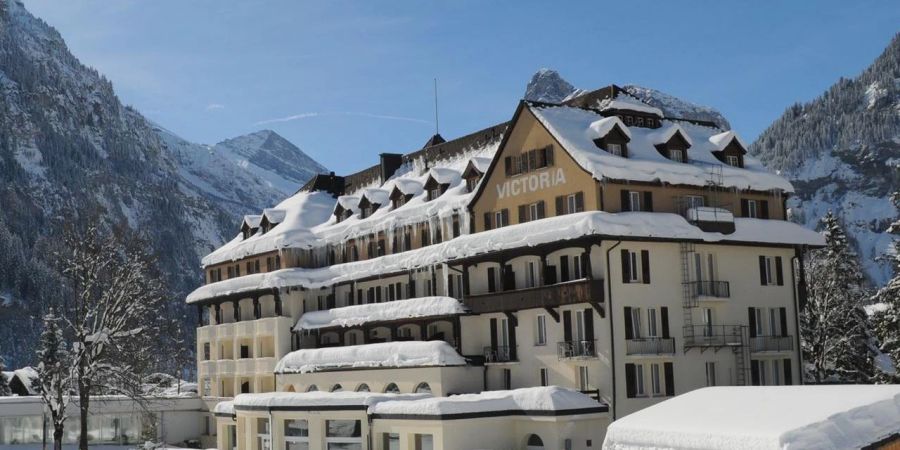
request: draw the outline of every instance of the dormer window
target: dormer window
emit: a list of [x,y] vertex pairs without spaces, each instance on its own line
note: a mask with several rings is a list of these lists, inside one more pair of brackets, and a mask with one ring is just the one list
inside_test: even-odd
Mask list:
[[734,167],[741,167],[740,158],[736,155],[726,155],[726,164],[727,164]]
[[610,116],[596,121],[590,124],[588,132],[594,143],[598,148],[607,152],[613,155],[628,158],[628,144],[631,139],[630,131],[619,116]]
[[627,126],[631,126],[634,124],[634,120],[633,116],[627,115],[629,116],[624,116],[624,121]]
[[433,200],[437,198],[442,194],[442,190],[440,185],[438,185],[438,186],[428,190],[428,201]]
[[635,125],[639,127],[643,127],[644,125],[644,118],[639,116],[636,119]]
[[684,151],[680,149],[674,149],[669,151],[670,157],[671,160],[681,162],[687,162]]
[[685,163],[689,162],[688,150],[692,145],[692,141],[684,131],[678,124],[671,124],[666,128],[649,134],[656,149],[663,157],[676,162]]
[[426,193],[427,201],[433,200],[441,196],[449,187],[449,183],[442,183],[438,182],[434,175],[428,177],[428,179],[425,184],[424,187]]
[[744,168],[744,156],[747,152],[746,147],[741,139],[732,131],[727,131],[710,137],[709,140],[717,149],[712,152],[715,157],[724,163],[730,166],[740,168]]
[[606,147],[607,151],[611,154],[617,156],[624,156],[623,146],[622,144],[614,143],[610,143],[606,145]]
[[470,177],[466,179],[466,186],[467,192],[473,192],[475,189],[480,178],[476,177]]

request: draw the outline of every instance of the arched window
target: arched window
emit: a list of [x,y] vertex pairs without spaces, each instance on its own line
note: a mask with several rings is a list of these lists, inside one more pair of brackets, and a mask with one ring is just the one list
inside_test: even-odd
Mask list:
[[330,392],[339,392],[343,391],[343,387],[339,384],[335,384],[331,389]]
[[535,434],[531,434],[528,439],[526,445],[527,450],[539,450],[545,448],[542,440],[539,436]]
[[295,392],[295,389],[293,385],[288,385],[286,389],[286,392]]
[[385,387],[384,392],[387,393],[400,393],[400,390],[398,386],[394,383],[390,383]]
[[430,394],[433,392],[432,391],[428,383],[424,382],[420,382],[416,387],[414,392],[417,393],[425,393]]
[[364,383],[362,383],[356,388],[356,392],[370,392],[370,389],[368,385]]
[[308,387],[307,392],[314,392],[319,390],[317,386],[314,384]]

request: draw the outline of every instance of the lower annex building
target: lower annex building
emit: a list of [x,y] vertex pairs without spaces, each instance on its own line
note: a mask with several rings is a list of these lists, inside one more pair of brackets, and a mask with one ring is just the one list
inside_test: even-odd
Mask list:
[[520,101],[512,120],[448,142],[436,134],[421,150],[407,154],[381,154],[379,164],[349,176],[318,175],[293,196],[257,215],[245,216],[235,238],[203,259],[206,284],[187,296],[198,311],[197,347],[199,388],[209,410],[207,438],[221,449],[261,450],[270,448],[381,449],[523,448],[568,449],[600,448],[608,423],[670,397],[705,386],[800,384],[798,311],[805,297],[802,262],[806,249],[824,245],[821,235],[787,221],[786,201],[794,187],[748,155],[741,137],[712,123],[670,117],[612,85],[557,105]]

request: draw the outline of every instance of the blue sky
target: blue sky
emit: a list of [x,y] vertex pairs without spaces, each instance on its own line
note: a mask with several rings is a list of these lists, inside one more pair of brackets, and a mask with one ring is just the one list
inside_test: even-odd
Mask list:
[[740,134],[752,140],[790,104],[812,99],[841,77],[854,77],[880,54],[900,25],[900,2],[839,1],[781,2],[694,1],[690,2],[546,2],[328,1],[116,0],[24,0],[27,8],[59,30],[75,55],[110,78],[124,103],[133,105],[151,119],[192,141],[209,143],[264,128],[274,129],[326,166],[343,174],[375,163],[379,152],[407,152],[419,148],[433,132],[432,79],[438,77],[441,133],[449,139],[510,119],[532,73],[543,67],[554,68],[577,87],[594,88],[612,83],[645,85],[721,110]]

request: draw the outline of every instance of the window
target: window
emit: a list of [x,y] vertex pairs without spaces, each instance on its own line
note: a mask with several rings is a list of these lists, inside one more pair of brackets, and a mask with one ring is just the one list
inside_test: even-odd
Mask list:
[[526,288],[531,288],[536,287],[536,264],[532,261],[526,262]]
[[583,264],[582,260],[583,256],[581,255],[573,255],[573,265],[574,279],[581,279],[587,277],[582,272]]
[[479,177],[475,176],[477,177],[470,177],[466,179],[466,184],[467,192],[474,192],[475,188],[476,187],[479,180]]
[[357,387],[355,391],[358,392],[370,392],[370,389],[368,385],[364,383],[362,383]]
[[641,127],[645,126],[644,125],[644,118],[639,116],[637,117],[636,118],[635,125]]
[[210,378],[204,378],[202,384],[203,388],[202,392],[203,396],[211,396],[211,382]]
[[433,450],[434,446],[433,441],[433,435],[429,434],[414,434],[414,450]]
[[637,283],[650,284],[650,272],[649,251],[641,249],[640,253],[624,249],[621,251],[622,259],[622,283]]
[[756,200],[747,200],[747,206],[746,217],[753,218],[759,218],[758,212],[758,208]]
[[674,150],[670,150],[670,159],[675,161],[682,162],[686,162],[686,160],[684,156],[684,151],[679,149],[672,149]]
[[551,145],[543,148],[531,150],[518,155],[508,156],[504,159],[505,169],[506,176],[512,176],[534,171],[553,165],[553,146]]
[[714,335],[713,322],[714,324],[713,309],[706,307],[701,309],[701,313],[703,326],[703,335],[706,337],[711,337]]
[[336,384],[331,387],[330,392],[342,392],[343,390],[343,388],[341,384]]
[[416,393],[423,393],[430,394],[432,393],[432,389],[431,389],[429,384],[425,382],[420,382],[417,386],[414,391]]
[[651,391],[653,396],[661,395],[662,391],[661,387],[660,372],[660,368],[659,364],[651,364]]
[[546,368],[540,368],[539,371],[540,381],[540,385],[543,386],[549,386],[549,370]]
[[771,363],[771,385],[782,385],[781,379],[782,373],[781,360],[772,360]]
[[644,375],[644,368],[642,364],[638,364],[634,367],[636,368],[635,383],[636,381],[635,388],[636,389],[635,394],[637,396],[645,396]]
[[[576,193],[557,196],[555,200],[556,216],[575,213],[584,211],[584,196],[583,192],[578,192]],[[541,211],[542,218],[544,215],[544,211]]]
[[284,430],[285,450],[309,450],[309,426],[307,420],[297,419],[289,419],[284,421]]
[[258,448],[261,450],[272,450],[270,426],[268,419],[264,418],[257,419],[257,424]]
[[442,190],[440,185],[428,190],[428,200],[433,200],[437,198],[442,194]]
[[653,338],[658,336],[657,331],[657,310],[654,308],[648,308],[647,313],[647,337]]
[[631,308],[633,336],[635,339],[639,339],[643,337],[641,319],[641,308]]
[[400,450],[400,437],[399,433],[383,433],[382,436],[383,443],[382,448],[385,450]]
[[717,386],[716,379],[716,362],[706,362],[705,364],[706,382],[706,386]]
[[752,384],[762,386],[767,385],[767,362],[764,360],[754,360],[752,365],[757,366],[753,370],[756,378]]
[[623,149],[621,144],[618,144],[610,143],[606,145],[608,153],[618,156],[623,156]]
[[503,209],[503,210],[496,212],[494,218],[495,228],[503,227],[508,225],[508,209]]
[[579,386],[580,390],[585,391],[589,390],[589,374],[587,366],[579,366]]
[[636,191],[629,191],[628,194],[629,207],[628,211],[641,211],[641,193]]
[[326,420],[326,446],[327,450],[362,450],[361,425],[360,420]]
[[395,383],[389,383],[385,388],[384,392],[387,393],[400,393],[400,391],[398,387]]
[[512,388],[511,379],[511,370],[506,368],[504,368],[503,370],[502,368],[503,380],[503,387],[506,391]]
[[776,285],[780,286],[784,283],[782,270],[783,270],[781,257],[772,257],[760,256],[759,259],[761,285]]
[[541,314],[536,316],[536,335],[535,346],[542,346],[547,344],[547,338],[546,334],[547,330],[546,325],[546,315]]
[[211,343],[207,342],[203,344],[203,360],[210,360],[211,358]]
[[575,212],[577,207],[576,199],[576,195],[574,194],[573,194],[566,196],[567,212]]
[[726,164],[731,165],[729,166],[739,167],[741,166],[739,157],[734,155],[726,155]]

